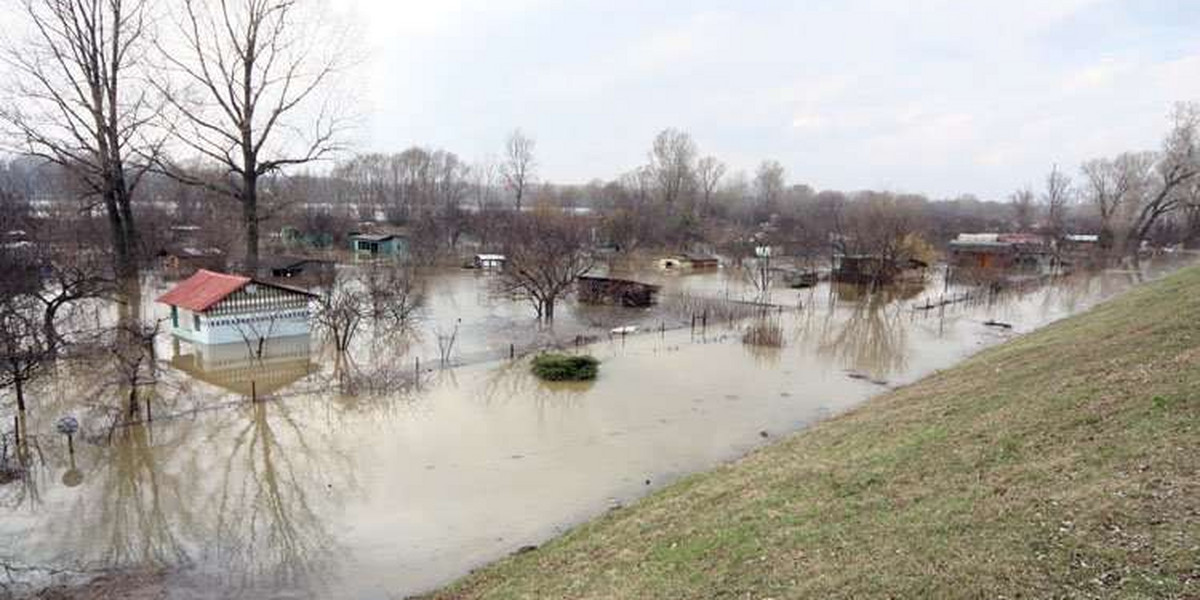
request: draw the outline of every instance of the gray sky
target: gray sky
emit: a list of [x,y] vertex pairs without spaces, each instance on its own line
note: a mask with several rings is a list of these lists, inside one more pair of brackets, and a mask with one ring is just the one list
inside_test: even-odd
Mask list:
[[642,162],[654,133],[670,125],[690,131],[704,152],[749,171],[764,157],[782,161],[792,181],[838,189],[882,188],[944,196],[970,191],[985,197],[1001,196],[1023,183],[1037,183],[1054,162],[1074,169],[1082,159],[1123,150],[1156,148],[1172,101],[1200,98],[1200,2],[1189,0],[877,0],[753,1],[333,0],[336,10],[357,19],[368,58],[358,71],[370,78],[362,94],[359,150],[397,150],[412,144],[443,146],[471,160],[499,151],[507,131],[519,126],[536,137],[542,176],[563,183],[612,177]]

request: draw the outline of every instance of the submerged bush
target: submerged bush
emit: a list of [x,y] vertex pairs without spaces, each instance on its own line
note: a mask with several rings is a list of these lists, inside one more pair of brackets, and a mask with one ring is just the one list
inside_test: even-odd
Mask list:
[[782,328],[778,323],[764,319],[758,321],[746,329],[742,338],[743,343],[747,345],[780,348],[784,345],[783,332]]
[[599,362],[596,358],[586,355],[581,356],[561,354],[542,354],[533,359],[532,372],[541,379],[549,381],[577,381],[592,380],[597,376]]

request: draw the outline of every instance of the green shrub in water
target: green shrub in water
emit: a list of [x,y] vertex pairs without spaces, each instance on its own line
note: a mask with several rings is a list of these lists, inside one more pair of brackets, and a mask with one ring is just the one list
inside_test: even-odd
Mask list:
[[597,376],[599,362],[595,357],[585,355],[581,356],[549,353],[540,355],[534,358],[532,364],[532,372],[541,379],[551,381],[577,381],[592,380]]

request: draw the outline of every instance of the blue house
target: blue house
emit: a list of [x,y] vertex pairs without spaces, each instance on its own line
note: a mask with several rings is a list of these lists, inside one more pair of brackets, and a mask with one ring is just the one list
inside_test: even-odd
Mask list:
[[409,249],[407,238],[394,234],[379,234],[351,233],[349,237],[350,249],[356,256],[373,258],[378,257],[384,257],[407,258]]

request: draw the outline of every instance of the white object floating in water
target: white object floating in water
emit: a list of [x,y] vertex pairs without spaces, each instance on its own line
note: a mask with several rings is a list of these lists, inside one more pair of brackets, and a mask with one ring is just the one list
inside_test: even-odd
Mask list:
[[636,326],[625,326],[621,327],[614,328],[609,332],[615,335],[624,335],[636,333],[638,329]]

